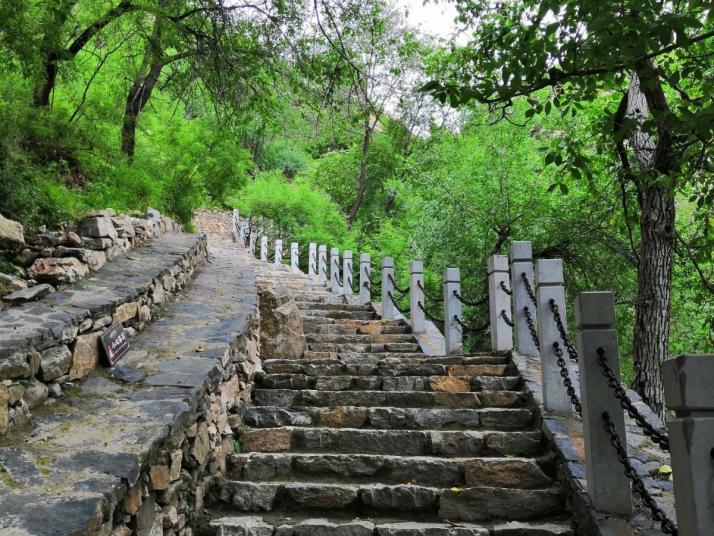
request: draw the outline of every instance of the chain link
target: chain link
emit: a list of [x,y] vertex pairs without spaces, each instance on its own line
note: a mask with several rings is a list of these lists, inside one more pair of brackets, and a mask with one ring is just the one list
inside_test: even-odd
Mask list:
[[559,309],[554,299],[550,299],[549,304],[555,320],[557,329],[561,339],[567,350],[570,359],[576,362],[578,361],[578,353],[568,338],[564,323],[560,314]]
[[477,300],[469,300],[465,298],[455,289],[452,294],[463,304],[469,306],[477,307],[485,304],[488,300],[488,296],[486,296]]
[[436,317],[428,312],[420,301],[417,302],[418,306],[419,307],[428,319],[437,324],[442,324],[444,323],[444,319],[439,319],[441,318]]
[[394,306],[402,315],[406,317],[407,316],[407,312],[400,307],[397,303],[391,291],[388,291],[387,293]]
[[533,305],[537,307],[537,302],[535,294],[528,278],[526,272],[522,272],[521,275],[526,291]]
[[574,407],[578,415],[582,415],[582,407],[581,402],[575,391],[572,381],[569,375],[567,366],[562,349],[558,342],[554,342],[553,345],[554,352],[557,358],[556,362],[559,368],[563,383]]
[[426,298],[432,301],[438,302],[442,300],[442,299],[443,298],[432,295],[429,293],[427,291],[424,287],[421,281],[417,281],[417,285],[418,287],[423,293]]
[[371,290],[372,287],[380,287],[382,282],[380,280],[379,282],[375,282],[371,277],[369,271],[365,270],[365,275],[367,280],[364,285],[369,289]]
[[400,288],[396,283],[392,275],[388,273],[388,278],[391,283],[396,291],[403,294],[407,293],[409,289],[407,288]]
[[637,423],[648,437],[663,450],[669,451],[669,438],[667,434],[657,429],[648,422],[640,413],[628,396],[626,391],[615,375],[608,362],[603,348],[597,348],[598,357],[597,361],[602,369],[603,374],[607,379],[608,385],[613,389],[614,395],[619,401],[621,406]]
[[501,318],[506,322],[506,324],[513,328],[515,325],[511,318],[508,317],[505,309],[503,309],[500,314]]
[[513,294],[512,290],[507,288],[504,281],[501,281],[500,284],[500,289],[505,293],[508,295],[512,295]]
[[607,411],[601,414],[603,421],[605,430],[609,437],[611,444],[615,450],[618,460],[623,466],[625,475],[630,480],[635,491],[641,498],[646,506],[650,511],[653,519],[660,524],[662,530],[665,534],[678,535],[678,530],[674,523],[670,520],[648,492],[644,483],[630,463],[626,449]]
[[481,326],[473,327],[475,326],[469,326],[462,322],[458,315],[454,315],[454,321],[461,326],[463,332],[469,332],[476,333],[481,332],[487,329],[489,325],[488,323],[484,324]]
[[540,352],[540,343],[535,325],[534,324],[532,316],[530,310],[528,306],[524,306],[523,309],[529,331],[535,346]]

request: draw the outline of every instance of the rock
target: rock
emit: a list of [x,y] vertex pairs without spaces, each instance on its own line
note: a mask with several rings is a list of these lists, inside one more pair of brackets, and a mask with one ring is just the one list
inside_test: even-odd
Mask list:
[[23,290],[28,288],[27,282],[20,278],[13,275],[8,274],[0,272],[0,292],[5,293],[12,293],[18,291]]
[[32,287],[14,292],[3,297],[3,301],[11,303],[20,303],[43,298],[56,291],[50,284],[40,284]]
[[48,386],[37,379],[33,378],[24,384],[25,390],[23,396],[23,401],[28,405],[29,409],[33,409],[43,404],[48,399],[49,393]]
[[64,239],[65,244],[71,247],[78,247],[82,245],[82,240],[80,236],[76,233],[72,231],[68,231],[65,236],[65,241]]
[[112,239],[106,238],[96,238],[92,237],[82,236],[81,241],[82,245],[87,248],[99,251],[100,250],[105,250],[111,247],[113,243]]
[[72,362],[72,354],[66,345],[62,345],[47,349],[41,352],[40,363],[40,379],[46,383],[68,373]]
[[123,504],[124,510],[127,514],[132,515],[136,514],[139,510],[142,504],[142,493],[141,486],[138,482],[137,484],[130,488],[127,494],[124,498]]
[[530,490],[495,487],[471,487],[459,491],[453,490],[444,491],[440,501],[439,517],[444,519],[470,521],[479,521],[493,519],[500,519],[523,520],[545,517],[561,511],[563,504],[563,497],[559,489]]
[[125,216],[120,216],[111,218],[112,222],[114,225],[120,238],[134,237],[136,234],[133,226],[131,221],[128,216],[124,215]]
[[234,491],[232,501],[234,506],[243,511],[266,511],[272,509],[273,503],[278,490],[278,485],[257,484],[246,482],[240,482]]
[[[253,516],[249,517],[228,517],[222,518],[210,522],[212,526],[220,527],[217,533],[218,536],[274,536],[273,531],[273,526],[264,522],[261,517]],[[293,536],[291,531],[289,536]]]
[[20,223],[6,218],[0,214],[0,249],[11,249],[15,250],[23,248],[25,244],[25,240],[24,236],[23,227]]
[[310,519],[301,522],[294,526],[294,536],[373,536],[375,525],[370,522],[357,520],[345,523],[336,524],[331,522],[326,519]]
[[0,380],[9,379],[29,377],[32,373],[32,371],[29,357],[30,349],[14,349],[0,355]]
[[58,383],[55,382],[48,384],[49,397],[52,398],[57,398],[61,397],[63,392],[62,389],[61,385]]
[[296,303],[289,295],[287,289],[280,287],[272,289],[261,289],[259,296],[261,327],[261,358],[300,358],[308,348],[303,331],[303,327],[299,308]]
[[14,262],[18,265],[26,268],[30,266],[38,256],[37,252],[29,248],[25,248],[13,258]]
[[430,378],[429,382],[432,391],[451,392],[470,392],[471,390],[470,378],[446,376],[435,376]]
[[45,248],[40,251],[39,256],[45,258],[49,258],[54,256],[54,248],[48,247],[49,248]]
[[80,248],[69,248],[61,246],[55,250],[55,254],[61,257],[74,257],[88,265],[91,270],[97,271],[103,267],[106,264],[107,260],[106,254],[102,251]]
[[206,463],[210,449],[210,442],[208,432],[208,428],[206,422],[201,422],[198,426],[195,440],[191,450],[191,454],[201,467]]
[[122,246],[116,244],[111,246],[105,250],[106,257],[108,261],[112,261],[118,258],[126,253],[126,251],[123,246]]
[[147,323],[151,321],[151,308],[147,305],[142,305],[139,309],[139,314],[138,312],[139,319],[141,322],[145,322]]
[[24,392],[24,387],[19,383],[8,385],[7,390],[9,397],[7,403],[13,405],[21,399]]
[[72,358],[72,364],[69,373],[69,381],[85,378],[96,366],[99,360],[101,345],[100,341],[101,333],[97,332],[78,336],[75,343]]
[[285,492],[291,500],[303,507],[309,508],[330,509],[345,508],[350,504],[357,501],[358,493],[358,488],[331,484],[304,483],[296,482],[285,485]]
[[41,258],[36,260],[30,269],[31,278],[41,281],[57,284],[72,283],[86,276],[89,271],[88,267],[77,259],[72,257],[65,258]]
[[183,457],[183,452],[180,450],[175,450],[171,455],[171,460],[170,471],[169,475],[172,482],[178,480],[180,476],[181,472],[182,463]]
[[163,490],[167,489],[170,483],[170,474],[169,467],[165,465],[153,465],[149,467],[150,486],[152,490]]
[[139,304],[136,302],[129,302],[121,305],[117,307],[115,312],[113,316],[113,323],[122,323],[132,319],[136,318],[138,312],[138,308]]
[[79,225],[79,231],[82,236],[97,238],[107,238],[114,239],[118,238],[118,234],[110,217],[106,216],[97,216],[95,217],[88,217],[81,221]]
[[150,207],[148,207],[146,211],[146,218],[150,220],[159,220],[161,219],[161,215],[159,211]]

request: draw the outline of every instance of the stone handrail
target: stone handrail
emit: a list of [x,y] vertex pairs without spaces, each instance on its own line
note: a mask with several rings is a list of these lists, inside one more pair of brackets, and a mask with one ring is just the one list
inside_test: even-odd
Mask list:
[[[669,425],[676,510],[680,525],[676,527],[649,492],[650,488],[633,467],[623,449],[628,435],[622,401],[615,394],[613,387],[619,384],[619,353],[615,323],[614,296],[608,292],[586,292],[579,295],[575,304],[575,324],[578,329],[577,350],[568,337],[562,260],[558,259],[539,259],[534,264],[531,242],[519,241],[511,243],[510,256],[492,255],[488,262],[489,309],[492,352],[512,352],[538,359],[543,407],[547,415],[573,416],[573,402],[582,409],[586,480],[590,504],[595,511],[630,519],[634,512],[631,486],[637,491],[662,533],[689,536],[714,534],[714,461],[714,392],[709,385],[714,373],[714,356],[682,356],[664,363],[665,391],[668,407],[677,413]],[[445,351],[447,355],[463,354],[464,325],[461,319],[460,274],[458,268],[446,268],[443,279],[443,299]],[[308,276],[321,284],[326,284],[337,296],[353,295],[346,282],[352,278],[352,251],[345,251],[342,276],[340,280],[339,250],[332,247],[330,274],[325,273],[327,246],[311,243]],[[425,329],[423,267],[419,260],[410,263],[409,290],[409,317],[415,334]],[[383,257],[381,271],[381,313],[383,319],[394,319],[397,313],[394,301],[394,258]],[[371,303],[371,261],[368,254],[361,254],[359,268],[359,304]],[[234,211],[236,231],[242,244],[247,228]],[[572,357],[578,357],[576,369],[572,369],[563,349]],[[602,367],[607,365],[613,373],[608,379]],[[314,268],[313,258],[317,250],[318,261]]]

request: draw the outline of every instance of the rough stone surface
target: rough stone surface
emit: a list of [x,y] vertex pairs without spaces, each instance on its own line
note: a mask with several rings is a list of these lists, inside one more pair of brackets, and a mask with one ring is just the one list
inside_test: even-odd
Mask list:
[[300,358],[307,349],[300,313],[296,303],[289,295],[286,289],[278,287],[279,288],[267,288],[261,291],[259,297],[261,320],[261,357],[266,358],[275,357],[292,358]]
[[38,285],[13,292],[3,297],[3,301],[11,303],[22,303],[43,298],[56,291],[50,284],[38,284]]
[[18,222],[5,218],[0,213],[0,249],[21,249],[25,244],[23,229],[23,226]]
[[74,347],[69,374],[69,380],[76,380],[86,377],[89,373],[95,369],[99,360],[101,349],[101,343],[100,341],[101,333],[97,332],[77,337]]
[[83,236],[94,238],[105,238],[114,239],[118,237],[117,231],[109,216],[96,216],[86,218],[79,223],[79,233]]
[[9,294],[18,291],[28,288],[27,282],[20,278],[16,276],[4,273],[0,273],[0,292]]
[[40,365],[40,379],[45,382],[54,380],[68,373],[72,362],[72,354],[66,345],[62,345],[53,347],[41,352]]
[[66,284],[75,282],[87,275],[89,271],[88,267],[80,261],[74,257],[60,258],[54,258],[50,257],[37,259],[30,268],[30,274],[33,279],[54,284]]

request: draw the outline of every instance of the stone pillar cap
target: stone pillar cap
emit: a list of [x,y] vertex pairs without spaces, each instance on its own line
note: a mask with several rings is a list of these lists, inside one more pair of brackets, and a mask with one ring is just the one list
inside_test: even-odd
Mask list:
[[352,251],[350,250],[345,250],[343,254],[343,257],[348,258],[352,258]]
[[710,411],[714,409],[714,391],[712,387],[712,378],[714,378],[714,354],[699,354],[697,355],[682,355],[676,358],[664,361],[662,366],[664,390],[667,409],[694,411]]
[[410,273],[419,273],[419,274],[423,273],[423,261],[420,261],[416,260],[414,261],[410,261]]
[[562,285],[564,281],[563,274],[563,268],[562,259],[538,259],[536,263],[535,273],[536,285]]
[[489,275],[494,272],[508,272],[509,268],[508,257],[504,255],[493,255],[488,258],[488,271]]
[[382,260],[382,267],[385,268],[393,268],[394,266],[394,259],[391,257],[383,257]]
[[460,282],[460,268],[445,268],[444,272],[443,281],[445,283]]
[[532,245],[530,241],[515,241],[511,243],[510,250],[511,262],[525,261],[532,261]]
[[333,247],[335,248],[331,248],[331,253],[334,254],[338,254],[339,252],[339,248]]
[[578,329],[599,328],[611,328],[615,323],[615,309],[614,294],[611,292],[582,292],[576,298],[574,308],[575,324]]
[[371,261],[371,257],[369,253],[361,253],[360,256],[360,262],[363,263],[367,263]]

